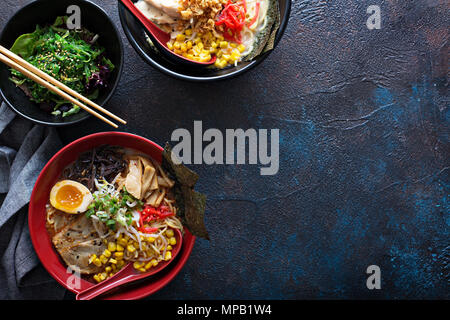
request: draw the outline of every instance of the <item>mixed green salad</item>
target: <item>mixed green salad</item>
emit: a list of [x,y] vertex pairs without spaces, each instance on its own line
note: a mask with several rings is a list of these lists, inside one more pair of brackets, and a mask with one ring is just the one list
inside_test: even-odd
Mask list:
[[[100,90],[107,87],[109,75],[114,68],[113,63],[104,56],[105,49],[97,44],[98,35],[92,33],[84,28],[69,30],[66,25],[67,17],[61,16],[51,25],[43,27],[37,26],[34,32],[19,36],[10,50],[41,70],[45,72],[79,93],[92,100],[97,98]],[[36,102],[40,107],[56,116],[66,117],[79,112],[79,107],[70,103],[42,86],[27,78],[18,71],[11,69],[12,75],[10,80],[23,90],[30,100]]]

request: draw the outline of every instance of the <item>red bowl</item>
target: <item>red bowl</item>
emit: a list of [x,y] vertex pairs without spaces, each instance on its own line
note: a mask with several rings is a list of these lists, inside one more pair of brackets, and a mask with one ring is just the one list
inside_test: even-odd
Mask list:
[[[31,196],[28,213],[30,236],[37,255],[45,268],[59,283],[75,294],[95,284],[74,276],[68,271],[66,266],[53,246],[45,226],[46,222],[46,212],[45,207],[48,201],[51,188],[56,183],[65,167],[77,159],[80,154],[100,145],[109,144],[137,150],[150,156],[157,161],[161,162],[163,148],[148,139],[132,134],[120,132],[105,132],[89,135],[79,139],[67,145],[54,155],[42,170],[36,182]],[[169,283],[180,271],[185,264],[191,252],[195,242],[195,238],[186,228],[181,250],[175,260],[166,268],[159,273],[135,284],[121,288],[105,297],[103,299],[139,299],[154,293]]]

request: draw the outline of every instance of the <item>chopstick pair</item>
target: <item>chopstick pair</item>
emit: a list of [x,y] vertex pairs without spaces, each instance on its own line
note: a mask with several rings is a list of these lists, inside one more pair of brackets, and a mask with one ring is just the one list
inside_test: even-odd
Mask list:
[[85,97],[73,90],[54,78],[30,64],[19,56],[4,47],[0,45],[0,61],[23,74],[25,76],[39,84],[70,102],[74,104],[117,129],[118,125],[103,116],[82,103],[83,102],[100,111],[123,124],[126,124],[126,121],[117,116]]

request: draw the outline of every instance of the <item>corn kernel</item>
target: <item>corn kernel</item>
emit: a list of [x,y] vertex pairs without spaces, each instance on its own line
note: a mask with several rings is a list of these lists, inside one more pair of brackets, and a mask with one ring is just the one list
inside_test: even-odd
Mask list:
[[117,263],[117,268],[120,269],[124,266],[125,263],[124,260],[118,260]]
[[112,252],[116,251],[116,244],[113,242],[109,242],[108,245],[108,249],[111,253]]
[[240,56],[240,54],[235,52],[234,51],[231,55],[231,60],[233,60],[233,62],[239,60]]
[[136,248],[131,244],[127,246],[127,252],[128,250],[131,254],[132,253],[136,251]]
[[117,260],[123,259],[124,253],[122,252],[115,252],[114,255]]
[[184,32],[186,36],[191,36],[192,34],[192,30],[190,29],[186,29]]
[[167,46],[169,50],[173,50],[173,44],[171,42],[167,42]]
[[174,248],[170,245],[169,244],[166,248],[166,250],[170,251],[171,250]]
[[119,251],[124,251],[124,247],[122,245],[118,244],[117,243],[116,250]]
[[137,261],[133,263],[133,267],[138,270],[138,269],[142,267],[143,263],[139,262],[137,262]]
[[154,267],[158,265],[158,261],[155,259],[153,259],[150,261]]
[[102,281],[106,279],[107,278],[107,274],[104,272],[100,274],[100,278]]
[[181,45],[181,43],[177,41],[175,41],[173,45],[174,49],[180,49]]
[[177,35],[176,38],[177,41],[181,42],[185,41],[185,35],[180,33],[180,34]]
[[231,42],[230,45],[232,48],[236,48],[237,47],[237,43]]
[[111,264],[117,264],[118,262],[116,259],[112,258],[110,258],[109,261]]
[[99,274],[98,276],[97,274],[93,276],[94,280],[97,282],[101,282],[101,280],[99,276]]
[[108,258],[111,256],[111,252],[107,249],[105,249],[103,253],[104,256]]
[[106,272],[110,273],[112,271],[112,267],[111,266],[107,266],[105,269]]
[[242,44],[240,44],[237,48],[241,54],[242,53],[245,51],[245,46]]
[[181,46],[181,51],[183,52],[187,52],[187,47],[186,43],[182,43]]
[[168,238],[169,236],[169,238],[174,236],[174,231],[171,229],[167,229],[165,233]]
[[169,240],[169,244],[171,245],[175,245],[177,242],[176,238],[175,237],[171,237]]
[[140,272],[146,272],[146,269],[143,267],[142,267],[138,269]]
[[167,261],[170,260],[172,258],[172,254],[171,251],[167,251],[164,258],[166,262]]
[[127,245],[128,241],[124,238],[120,238],[119,240],[118,238],[117,244],[122,246],[125,247]]
[[103,264],[102,263],[99,258],[95,258],[93,261],[94,265],[97,265],[95,266],[99,267]]
[[108,262],[108,258],[102,254],[99,258],[102,264],[106,264]]
[[220,47],[223,48],[223,49],[228,47],[228,42],[226,41],[221,41],[220,43]]
[[94,254],[90,256],[89,260],[89,264],[90,264],[97,258],[96,254]]
[[150,261],[145,265],[145,269],[147,270],[151,268],[152,266],[152,262]]

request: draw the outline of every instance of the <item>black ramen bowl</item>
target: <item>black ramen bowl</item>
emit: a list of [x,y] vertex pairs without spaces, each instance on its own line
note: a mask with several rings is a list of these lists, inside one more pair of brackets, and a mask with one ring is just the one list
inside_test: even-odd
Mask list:
[[[138,20],[127,10],[123,4],[119,0],[119,5],[118,9],[121,23],[125,33],[130,43],[140,56],[149,64],[164,73],[179,79],[201,82],[211,81],[225,79],[233,77],[243,73],[254,67],[263,61],[273,50],[269,51],[256,57],[251,61],[241,62],[236,66],[223,69],[196,67],[191,67],[177,64],[167,59],[147,42],[144,29]],[[291,0],[279,0],[279,4],[281,16],[280,26],[276,35],[274,47],[278,44],[286,28],[290,13],[291,5]],[[132,1],[137,3],[137,0]]]
[[[100,90],[99,95],[95,102],[102,106],[109,100],[118,84],[123,65],[123,47],[119,33],[114,24],[103,9],[91,2],[83,0],[39,0],[30,3],[22,8],[11,18],[3,29],[0,36],[0,44],[9,49],[20,35],[33,32],[37,25],[44,26],[53,23],[57,16],[71,15],[66,13],[68,6],[75,5],[81,9],[81,25],[90,31],[99,35],[98,42],[105,50],[105,56],[111,60],[115,67],[109,78],[109,86]],[[17,113],[27,119],[39,124],[53,126],[63,126],[80,122],[91,115],[82,109],[76,114],[65,117],[55,116],[42,109],[28,98],[22,90],[9,80],[11,74],[8,66],[0,63],[0,93],[4,101]]]

